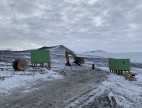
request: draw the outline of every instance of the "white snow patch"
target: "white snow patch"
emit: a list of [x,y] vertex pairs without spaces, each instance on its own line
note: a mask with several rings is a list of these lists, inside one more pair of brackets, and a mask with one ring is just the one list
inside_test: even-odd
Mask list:
[[97,67],[98,69],[105,70],[103,71],[109,72],[109,68],[107,67]]
[[[130,81],[124,80],[126,79],[122,76],[120,76],[115,74],[111,74],[107,77],[109,78],[103,82],[102,83],[97,89],[102,89],[106,91],[110,91],[109,96],[114,96],[114,97],[116,100],[117,104],[125,107],[126,108],[132,108],[136,107],[137,108],[141,108],[142,106],[142,69],[138,68],[132,68],[131,71],[132,73],[136,73],[137,75],[136,74],[137,81]],[[107,71],[107,70],[110,71],[105,67],[98,67],[101,69]]]
[[3,79],[0,79],[0,93],[8,93],[9,90],[15,87],[24,86],[27,84],[28,84],[35,81],[42,80],[47,81],[45,80],[49,80],[60,79],[64,77],[59,74],[51,70],[52,71],[50,71],[46,69],[46,72],[43,73],[39,72],[27,72],[29,71],[23,72],[17,72],[5,71],[1,71],[0,73],[0,77]]
[[34,88],[30,89],[22,91],[22,93],[28,93],[35,90],[38,90],[40,88]]

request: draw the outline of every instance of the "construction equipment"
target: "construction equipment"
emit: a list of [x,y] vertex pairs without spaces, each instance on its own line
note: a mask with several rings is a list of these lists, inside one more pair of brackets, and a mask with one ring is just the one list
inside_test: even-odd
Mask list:
[[65,50],[66,59],[67,61],[66,66],[71,66],[70,62],[69,61],[69,54],[73,56],[74,58],[74,62],[72,62],[80,66],[82,63],[83,65],[85,61],[84,58],[80,57],[77,57],[76,54],[73,53],[73,52]]
[[25,60],[21,60],[17,59],[13,62],[13,67],[16,72],[17,70],[20,71],[24,71],[27,67],[27,62]]
[[134,76],[136,75],[131,73],[132,72],[127,72],[125,75],[125,80],[132,81],[136,81],[136,78]]

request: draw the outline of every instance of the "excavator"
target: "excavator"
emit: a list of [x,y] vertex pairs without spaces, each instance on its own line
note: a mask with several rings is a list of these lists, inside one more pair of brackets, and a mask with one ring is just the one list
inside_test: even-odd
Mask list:
[[66,59],[67,61],[66,66],[71,66],[71,65],[69,61],[69,54],[73,56],[74,58],[74,62],[72,62],[80,66],[82,63],[83,65],[85,61],[84,58],[79,57],[75,56],[77,55],[73,53],[73,52],[65,50]]

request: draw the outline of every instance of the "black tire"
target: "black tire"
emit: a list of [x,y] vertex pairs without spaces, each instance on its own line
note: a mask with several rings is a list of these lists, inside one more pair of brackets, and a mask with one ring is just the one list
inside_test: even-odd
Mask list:
[[16,59],[13,63],[13,68],[16,72],[18,69],[17,64],[18,66],[19,59]]

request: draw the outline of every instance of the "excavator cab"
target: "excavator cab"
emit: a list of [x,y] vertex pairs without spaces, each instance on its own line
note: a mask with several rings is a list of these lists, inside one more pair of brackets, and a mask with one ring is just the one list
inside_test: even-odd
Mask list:
[[73,56],[74,58],[74,62],[72,62],[80,66],[82,64],[84,64],[84,60],[85,62],[84,58],[78,57],[72,52],[66,50],[65,53],[67,61],[66,66],[71,66],[70,62],[69,61],[69,55],[68,57],[69,54]]
[[79,57],[76,57],[74,63],[80,66],[82,63],[83,58]]

